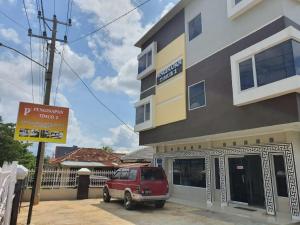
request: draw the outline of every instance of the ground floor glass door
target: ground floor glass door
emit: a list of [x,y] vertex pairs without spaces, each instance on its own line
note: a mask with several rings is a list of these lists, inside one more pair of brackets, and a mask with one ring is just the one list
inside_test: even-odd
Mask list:
[[258,155],[246,155],[242,157],[229,157],[228,160],[229,169],[230,189],[230,195],[232,201],[246,203],[251,206],[260,207],[264,207],[265,198],[264,197],[263,175],[262,172],[261,157]]

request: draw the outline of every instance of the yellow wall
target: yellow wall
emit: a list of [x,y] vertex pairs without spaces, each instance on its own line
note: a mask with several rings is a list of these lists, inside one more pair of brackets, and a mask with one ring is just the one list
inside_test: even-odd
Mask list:
[[181,120],[186,119],[186,76],[185,69],[186,65],[185,52],[185,36],[186,35],[182,34],[158,53],[156,59],[156,72],[157,74],[163,69],[170,65],[178,59],[183,58],[183,73],[178,74],[166,81],[162,83],[156,87],[155,104],[155,126],[158,126],[174,122]]

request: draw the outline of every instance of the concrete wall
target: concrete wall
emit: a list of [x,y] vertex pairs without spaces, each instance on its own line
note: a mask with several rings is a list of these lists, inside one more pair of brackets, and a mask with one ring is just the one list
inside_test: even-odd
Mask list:
[[[291,19],[300,20],[299,15],[299,2],[292,0],[265,0],[240,16],[233,20],[229,19],[227,15],[227,0],[211,0],[209,1],[192,1],[185,9],[185,30],[187,35],[186,39],[187,45],[187,68],[214,53],[231,44],[264,26],[279,17],[286,14],[291,17]],[[190,42],[188,40],[188,22],[200,13],[202,16],[202,26],[203,30],[202,34],[197,37]]]
[[[41,189],[40,196],[41,201],[48,201],[67,200],[76,200],[77,198],[77,188],[60,188],[58,189]],[[100,198],[102,195],[102,188],[90,188],[89,191],[89,198],[93,199],[94,198]],[[30,200],[31,193],[31,189],[26,189],[23,194],[22,201],[25,202],[29,202]]]
[[184,203],[188,203],[190,205],[198,205],[196,206],[206,205],[206,190],[205,188],[191,187],[187,186],[173,185],[173,190],[171,196],[175,201]]

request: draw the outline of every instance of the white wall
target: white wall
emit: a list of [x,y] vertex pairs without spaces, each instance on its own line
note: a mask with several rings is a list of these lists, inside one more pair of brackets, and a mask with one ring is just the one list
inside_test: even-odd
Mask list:
[[[61,188],[57,189],[41,189],[40,192],[40,200],[43,201],[47,201],[66,200],[76,200],[77,198],[77,188]],[[89,198],[93,199],[94,198],[100,198],[102,195],[102,188],[89,188]],[[25,189],[25,190],[22,197],[22,201],[27,202],[31,201],[30,200],[31,193],[31,189]]]
[[[300,24],[300,2],[295,0],[264,0],[245,13],[233,20],[229,19],[227,16],[227,0],[211,0],[207,1],[193,0],[185,9],[185,22],[187,49],[187,68],[196,63],[197,63],[212,54],[231,44],[255,31],[283,15],[286,15]],[[201,12],[202,16],[202,34],[201,34],[190,42],[188,40],[188,22]]]

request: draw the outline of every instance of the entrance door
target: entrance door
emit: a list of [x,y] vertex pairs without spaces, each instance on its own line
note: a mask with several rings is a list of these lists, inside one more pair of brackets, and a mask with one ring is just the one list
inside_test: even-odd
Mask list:
[[247,182],[246,184],[245,159],[244,157],[237,157],[235,158],[230,158],[228,159],[229,165],[230,188],[230,192],[231,198],[232,201],[248,203]]
[[258,207],[264,207],[265,205],[264,191],[262,170],[261,159],[259,155],[247,155],[243,157],[233,158],[228,158],[229,164],[230,188],[231,200],[239,202],[248,203],[248,205]]
[[246,155],[245,158],[247,163],[246,166],[247,179],[249,192],[248,203],[253,206],[260,207],[264,207],[265,198],[264,195],[263,177],[262,170],[261,157],[258,155]]

